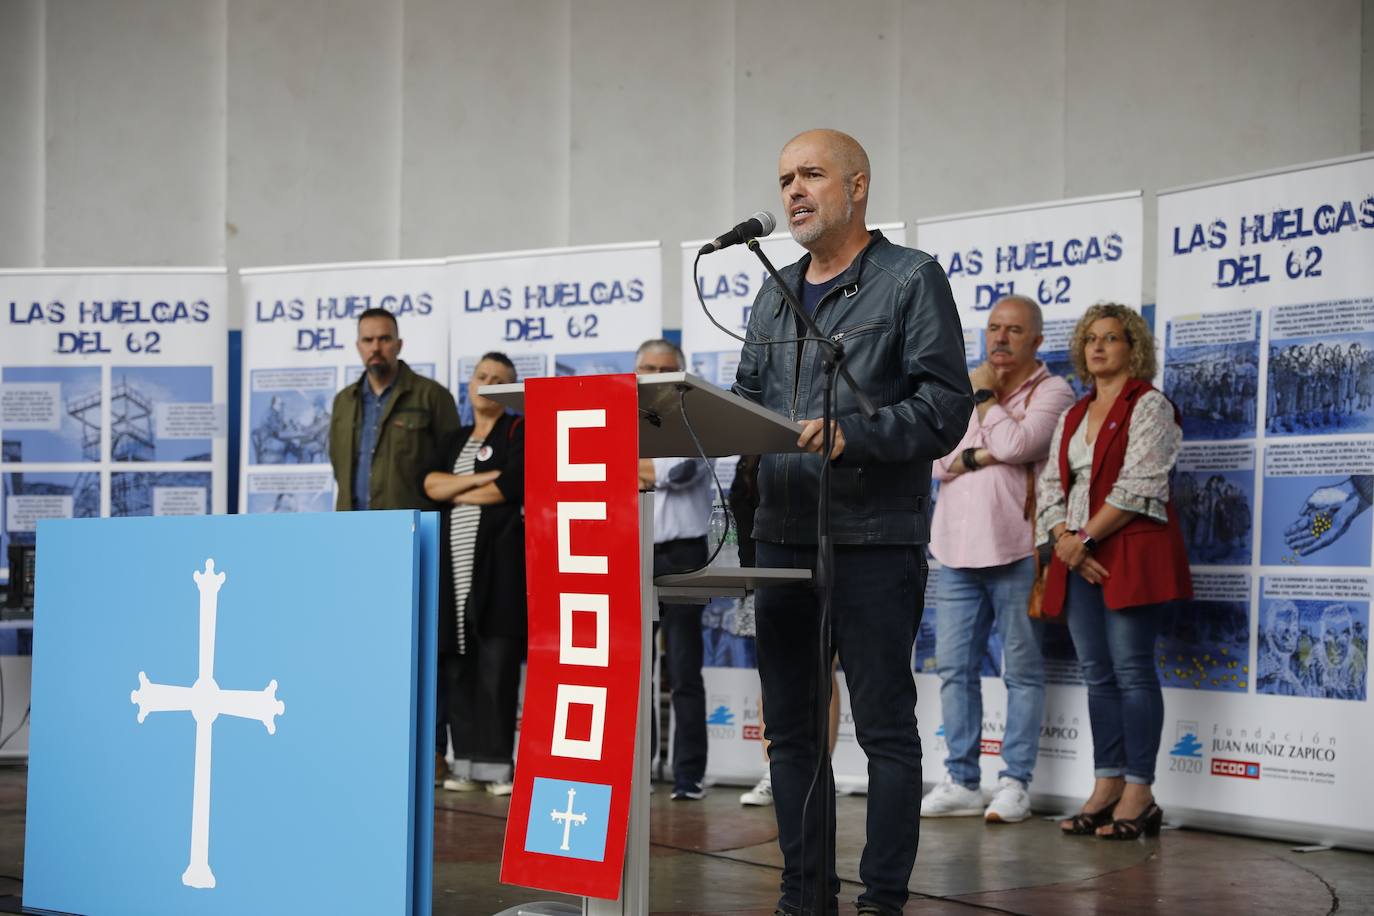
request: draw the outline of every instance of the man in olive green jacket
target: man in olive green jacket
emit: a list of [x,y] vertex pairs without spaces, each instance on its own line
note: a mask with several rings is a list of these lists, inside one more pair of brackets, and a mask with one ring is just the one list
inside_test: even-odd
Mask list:
[[423,481],[428,472],[444,469],[445,458],[451,453],[459,431],[459,419],[453,396],[441,385],[412,371],[399,357],[402,345],[395,316],[383,309],[368,309],[359,317],[357,347],[365,368],[362,378],[340,391],[334,400],[330,429],[330,456],[338,488],[336,510],[387,509],[433,510],[441,508],[424,494]]

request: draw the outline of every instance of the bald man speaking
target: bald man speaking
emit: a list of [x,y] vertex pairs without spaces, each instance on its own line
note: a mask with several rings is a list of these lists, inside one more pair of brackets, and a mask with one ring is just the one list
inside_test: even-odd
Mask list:
[[[873,421],[860,414],[848,385],[835,381],[831,527],[835,555],[831,634],[849,688],[857,738],[869,761],[867,841],[860,865],[859,914],[900,914],[918,847],[922,772],[911,658],[923,608],[932,462],[958,444],[973,408],[962,331],[947,279],[939,264],[925,253],[895,245],[864,223],[872,171],[861,144],[838,130],[812,130],[796,136],[781,150],[779,187],[790,232],[808,254],[779,273],[828,338],[843,343],[849,371],[879,412]],[[815,699],[830,668],[817,660],[818,597],[811,586],[763,588],[756,595],[758,659],[780,844],[784,859],[780,913],[835,913],[839,886],[834,863],[834,820],[821,824],[819,793],[833,793],[833,777],[826,761],[823,781],[811,787],[825,738],[816,728]],[[806,453],[764,456],[758,476],[760,502],[754,522],[758,567],[816,568],[817,505],[822,458],[822,362],[816,344],[791,342],[800,330],[776,283],[769,279],[754,302],[734,389],[739,395],[805,424],[799,443]],[[829,861],[819,861],[823,829],[829,833]],[[827,886],[816,900],[821,873]]]

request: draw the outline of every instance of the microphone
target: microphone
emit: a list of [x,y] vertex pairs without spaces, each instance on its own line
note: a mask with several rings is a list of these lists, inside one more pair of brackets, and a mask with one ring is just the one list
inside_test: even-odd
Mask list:
[[699,254],[704,255],[723,248],[746,242],[753,239],[771,234],[777,225],[773,215],[766,211],[758,211],[747,220],[740,223],[728,232],[707,243],[700,249]]

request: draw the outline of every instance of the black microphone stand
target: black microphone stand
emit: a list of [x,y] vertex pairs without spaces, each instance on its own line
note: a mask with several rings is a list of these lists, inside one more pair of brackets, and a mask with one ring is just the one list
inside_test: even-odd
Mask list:
[[[830,680],[831,655],[831,614],[834,579],[834,548],[830,527],[831,487],[830,472],[833,443],[832,417],[834,400],[834,375],[839,374],[854,395],[860,411],[870,421],[876,419],[877,411],[844,365],[846,356],[840,343],[822,334],[812,315],[806,311],[765,254],[756,239],[746,241],[780,289],[785,300],[805,330],[805,336],[817,342],[824,367],[823,382],[822,441],[818,507],[818,545],[816,566],[813,577],[818,594],[820,611],[819,654],[816,687],[815,712],[819,748],[817,766],[811,789],[819,792],[821,845],[817,878],[816,913],[823,914],[831,895],[829,885],[830,829],[834,799],[833,773],[829,759],[829,716],[830,692],[824,689]],[[805,343],[803,339],[798,345],[798,372]],[[821,773],[831,773],[830,778],[817,789]],[[802,821],[804,838],[806,818],[804,805]]]

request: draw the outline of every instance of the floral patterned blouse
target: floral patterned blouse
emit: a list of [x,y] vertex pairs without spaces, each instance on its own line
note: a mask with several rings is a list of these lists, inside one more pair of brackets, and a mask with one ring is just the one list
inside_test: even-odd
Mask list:
[[[1162,523],[1167,522],[1166,506],[1169,496],[1169,476],[1181,448],[1183,431],[1175,421],[1173,404],[1160,392],[1152,389],[1141,396],[1132,413],[1127,431],[1128,441],[1122,469],[1106,499],[1107,503],[1124,511],[1139,513]],[[1038,481],[1036,543],[1050,540],[1049,533],[1057,524],[1065,523],[1068,529],[1079,529],[1089,521],[1089,473],[1073,471],[1081,462],[1070,462],[1072,479],[1066,501],[1061,482],[1058,461],[1067,410],[1059,419],[1051,440],[1050,455]],[[1086,415],[1074,438],[1085,438],[1087,423]]]

